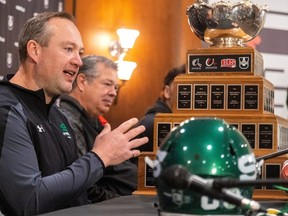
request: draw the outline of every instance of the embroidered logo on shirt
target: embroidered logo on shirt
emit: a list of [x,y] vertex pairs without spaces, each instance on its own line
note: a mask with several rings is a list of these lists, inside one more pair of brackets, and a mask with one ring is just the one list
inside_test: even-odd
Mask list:
[[41,132],[45,132],[45,130],[42,125],[37,125],[38,132],[43,133]]
[[60,128],[63,134],[66,138],[71,139],[71,135],[70,135],[66,126],[63,122],[61,125],[60,123]]

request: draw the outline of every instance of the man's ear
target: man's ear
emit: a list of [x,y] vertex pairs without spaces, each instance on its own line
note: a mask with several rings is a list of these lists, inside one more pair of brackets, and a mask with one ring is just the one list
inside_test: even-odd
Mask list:
[[84,90],[84,88],[87,82],[87,80],[84,74],[82,73],[80,74],[78,74],[75,81],[77,84],[77,86],[80,92],[83,92]]
[[170,86],[166,85],[165,84],[163,91],[163,95],[165,99],[170,99],[171,97],[171,91]]
[[40,54],[40,45],[34,40],[30,40],[29,42],[28,40],[27,47],[27,53],[30,58],[35,62],[38,62],[39,52]]

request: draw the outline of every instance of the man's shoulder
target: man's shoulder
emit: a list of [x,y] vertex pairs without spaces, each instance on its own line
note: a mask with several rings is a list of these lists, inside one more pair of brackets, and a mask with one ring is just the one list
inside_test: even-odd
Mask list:
[[74,103],[76,102],[76,100],[72,100],[71,96],[70,98],[61,96],[57,100],[56,104],[59,109],[66,117],[76,119],[80,118],[81,114],[82,107],[79,107],[78,103]]
[[11,104],[11,105],[16,103],[18,101],[16,96],[15,93],[14,93],[9,85],[6,85],[1,82],[0,83],[0,105],[6,105]]
[[154,120],[156,113],[148,113],[147,115],[146,113],[144,117],[140,119],[138,124],[141,125],[145,125],[143,126],[148,125],[154,124]]

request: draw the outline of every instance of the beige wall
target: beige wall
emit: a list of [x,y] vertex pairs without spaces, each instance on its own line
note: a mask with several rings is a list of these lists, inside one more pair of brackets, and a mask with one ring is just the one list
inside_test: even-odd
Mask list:
[[[117,39],[116,29],[120,27],[134,28],[140,30],[140,35],[137,39],[133,49],[126,55],[125,60],[137,62],[137,67],[134,71],[131,78],[121,89],[118,99],[118,103],[112,107],[109,113],[105,116],[109,121],[113,128],[129,118],[134,117],[140,118],[144,115],[146,108],[153,104],[160,92],[163,78],[168,70],[172,67],[186,63],[186,51],[189,49],[200,47],[200,40],[193,34],[188,25],[186,14],[186,8],[194,1],[182,0],[77,0],[75,13],[78,27],[82,35],[85,47],[85,53],[101,55],[111,58],[107,47],[109,42],[106,38]],[[66,10],[72,12],[73,0],[66,0]]]

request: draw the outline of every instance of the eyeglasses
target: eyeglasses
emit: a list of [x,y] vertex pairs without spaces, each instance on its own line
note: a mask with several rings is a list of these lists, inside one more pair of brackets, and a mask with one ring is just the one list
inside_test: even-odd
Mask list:
[[117,84],[115,84],[111,81],[107,80],[104,80],[100,82],[101,84],[108,88],[113,88],[117,93],[119,90],[119,85]]
[[[119,85],[114,83],[113,81],[107,80],[104,80],[100,81],[100,84],[104,86],[105,88],[109,88],[109,89],[113,88],[117,93],[119,90]],[[93,80],[98,77],[94,75],[85,75],[86,79],[91,82]]]

